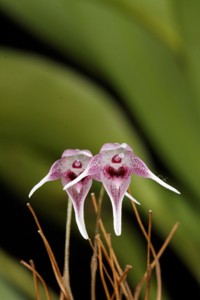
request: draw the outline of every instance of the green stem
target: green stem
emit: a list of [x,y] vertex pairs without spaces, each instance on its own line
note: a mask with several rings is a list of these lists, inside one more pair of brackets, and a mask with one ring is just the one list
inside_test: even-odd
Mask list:
[[66,232],[65,241],[65,245],[64,264],[64,276],[63,274],[64,284],[66,289],[69,296],[69,300],[73,300],[73,297],[70,284],[70,276],[69,265],[70,241],[71,224],[72,212],[72,203],[70,199],[70,198],[68,200],[67,213]]

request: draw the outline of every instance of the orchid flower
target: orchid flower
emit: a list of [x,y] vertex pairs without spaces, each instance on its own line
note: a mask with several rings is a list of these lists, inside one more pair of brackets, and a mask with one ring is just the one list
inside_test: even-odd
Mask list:
[[131,195],[126,192],[130,184],[132,174],[146,178],[150,178],[166,188],[176,193],[180,194],[180,192],[174,188],[163,181],[151,172],[145,163],[141,159],[134,155],[132,148],[128,145],[124,143],[123,144],[113,143],[108,143],[103,145],[99,153],[90,160],[85,170],[77,177],[72,181],[71,181],[64,186],[64,190],[68,189],[82,180],[86,177],[90,176],[94,180],[101,181],[110,198],[112,206],[113,212],[113,216],[114,228],[116,235],[121,235],[121,218],[122,202],[125,195],[134,201],[138,203]]
[[[37,184],[33,187],[29,194],[30,198],[34,192],[46,182],[61,179],[62,185],[64,186],[71,182],[79,176],[85,169],[92,157],[91,151],[85,150],[81,150],[77,149],[73,150],[69,149],[64,151],[61,158],[55,162],[51,167],[47,175]],[[84,202],[92,184],[92,179],[89,175],[84,177],[82,180],[78,180],[78,182],[72,186],[67,189],[66,191],[72,202],[74,208],[76,221],[80,232],[85,239],[88,239],[88,235],[86,231],[84,219]]]

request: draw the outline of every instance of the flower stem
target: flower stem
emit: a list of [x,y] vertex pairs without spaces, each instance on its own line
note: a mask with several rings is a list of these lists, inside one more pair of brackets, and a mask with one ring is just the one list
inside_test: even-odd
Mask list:
[[68,199],[67,214],[66,228],[65,245],[64,264],[64,272],[63,276],[65,287],[69,296],[69,300],[73,300],[73,297],[70,284],[70,279],[69,264],[69,260],[70,236],[71,226],[72,208],[72,203],[70,199]]

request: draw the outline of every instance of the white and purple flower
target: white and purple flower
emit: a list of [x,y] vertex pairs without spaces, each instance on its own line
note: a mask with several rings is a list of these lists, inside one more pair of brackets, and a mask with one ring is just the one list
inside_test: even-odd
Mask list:
[[139,204],[127,191],[131,181],[131,174],[154,180],[166,188],[176,193],[180,194],[180,192],[160,179],[160,178],[153,174],[142,160],[136,156],[135,156],[131,147],[124,143],[123,144],[113,143],[108,143],[103,145],[99,153],[94,156],[87,150],[67,150],[63,153],[62,158],[54,163],[49,172],[30,192],[29,197],[33,194],[33,192],[46,182],[60,178],[64,187],[72,201],[75,212],[76,221],[80,231],[84,238],[88,239],[88,236],[85,228],[83,207],[85,199],[90,188],[93,180],[100,181],[103,185],[109,196],[112,204],[113,214],[114,228],[116,235],[121,235],[121,215],[123,199],[125,195],[138,204]]
[[[57,160],[51,167],[47,175],[37,184],[33,188],[29,194],[30,198],[34,192],[46,182],[61,179],[62,185],[64,186],[69,183],[73,181],[84,171],[92,157],[92,153],[87,150],[81,150],[77,149],[73,150],[69,149],[64,151],[62,155],[61,159]],[[76,221],[80,232],[85,239],[88,239],[88,235],[85,227],[84,216],[84,202],[92,184],[92,180],[91,176],[84,176],[84,178],[80,180],[75,184],[67,189],[66,191],[72,202],[74,208]]]
[[131,174],[148,178],[152,179],[156,181],[160,184],[178,194],[180,192],[163,181],[151,172],[146,165],[141,159],[134,155],[132,148],[128,145],[124,143],[123,144],[113,143],[108,143],[103,145],[99,153],[91,159],[86,168],[75,180],[67,184],[64,188],[64,190],[68,189],[69,187],[83,179],[86,176],[90,176],[97,181],[101,181],[109,196],[112,204],[114,224],[114,228],[116,235],[121,235],[121,218],[122,202],[125,195],[135,202],[139,204],[127,191],[130,184],[131,178]]

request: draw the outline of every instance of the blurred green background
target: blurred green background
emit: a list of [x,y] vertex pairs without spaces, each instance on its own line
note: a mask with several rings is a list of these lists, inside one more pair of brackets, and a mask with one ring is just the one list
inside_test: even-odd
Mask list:
[[[27,196],[30,190],[48,171],[52,163],[68,148],[90,149],[94,154],[98,152],[102,144],[109,142],[126,142],[132,146],[135,153],[145,161],[153,172],[181,191],[181,196],[174,194],[149,180],[133,177],[131,186],[133,194],[143,204],[138,209],[146,224],[149,209],[153,210],[153,228],[152,239],[158,251],[175,222],[180,221],[180,226],[161,261],[163,288],[163,299],[189,299],[192,290],[196,299],[199,291],[200,267],[199,207],[200,187],[199,155],[200,151],[200,2],[196,0],[189,1],[181,0],[70,0],[1,0],[0,97],[1,232],[0,265],[0,296],[1,300],[34,299],[34,290],[30,273],[19,264],[20,259],[34,259],[36,266],[52,289],[52,299],[56,299],[57,288],[42,243],[37,235],[36,228],[25,204],[29,201]],[[102,211],[102,218],[112,235],[115,250],[123,267],[127,264],[133,264],[133,269],[128,276],[132,289],[145,270],[146,258],[146,244],[133,215],[129,201],[124,198],[122,236],[115,238],[112,225],[112,214],[110,202],[105,198]],[[46,185],[32,197],[31,203],[38,215],[62,270],[67,199],[66,195],[62,190],[60,181]],[[89,279],[91,251],[87,242],[82,239],[73,220],[71,260],[71,278],[75,299],[80,299],[81,295],[89,299]],[[94,233],[95,218],[89,196],[85,204],[86,226],[91,237]],[[152,285],[151,299],[155,299],[155,284]],[[98,193],[100,186],[94,183],[93,190]]]

